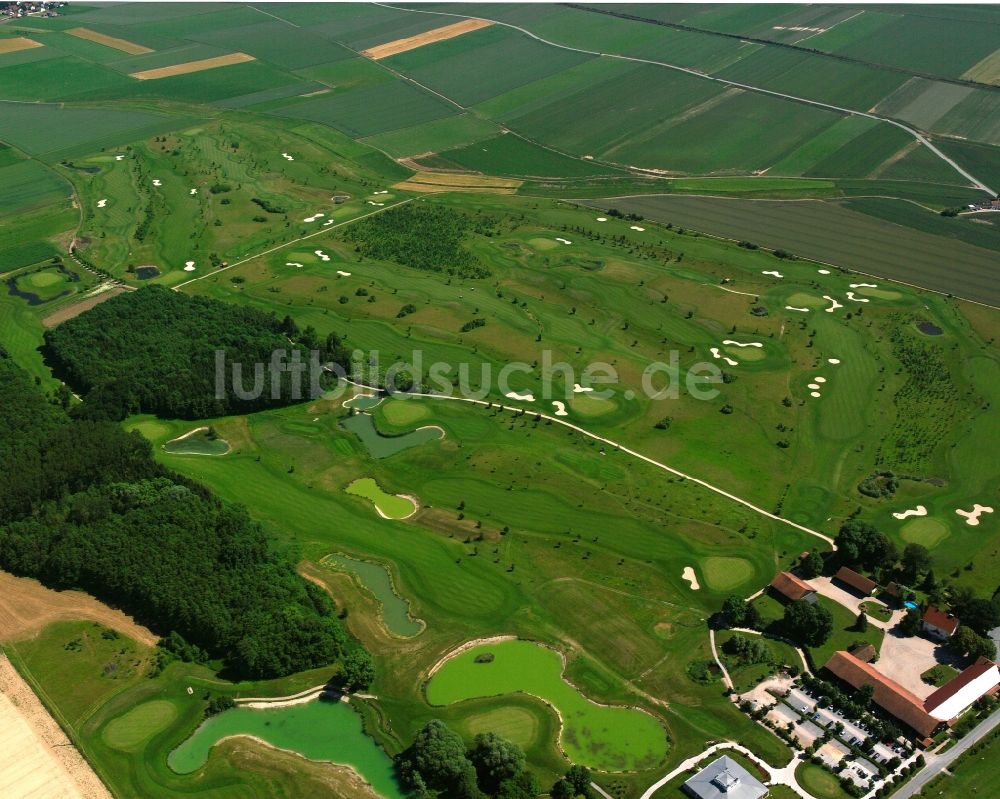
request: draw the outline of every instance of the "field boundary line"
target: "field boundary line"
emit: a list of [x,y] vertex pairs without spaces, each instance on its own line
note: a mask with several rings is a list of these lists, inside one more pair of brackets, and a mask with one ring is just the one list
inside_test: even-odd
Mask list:
[[258,8],[252,5],[248,5],[247,7],[253,10],[289,25],[293,27],[301,29],[301,26],[288,20],[276,15]]
[[392,209],[413,201],[414,198],[410,197],[388,206],[364,214],[328,227],[324,227],[313,233],[300,237],[247,257],[221,268],[171,287],[176,291],[188,285],[228,270],[297,243],[329,232],[343,226],[348,225],[366,218]]
[[[401,11],[488,20],[518,31],[542,43],[562,49],[600,57],[604,57],[663,67],[728,86],[771,96],[845,114],[864,117],[890,124],[905,131],[924,145],[966,179],[977,189],[995,196],[996,192],[965,169],[938,148],[920,132],[900,122],[868,112],[857,110],[721,78],[692,69],[665,62],[618,54],[594,51],[553,42],[516,25],[489,18],[445,12],[405,8],[381,2],[372,4]],[[650,171],[636,167],[641,173]]]
[[[470,403],[486,407],[495,407],[501,410],[532,415],[566,427],[592,439],[613,447],[618,450],[674,475],[693,482],[732,501],[742,505],[763,516],[825,541],[836,552],[836,545],[834,539],[824,534],[786,518],[774,514],[705,480],[695,477],[629,448],[614,440],[603,437],[584,428],[554,416],[531,409],[505,405],[499,402],[440,394],[413,392],[405,392],[400,396],[433,399],[440,399]],[[383,393],[381,389],[355,382],[345,378],[345,382],[358,387]]]

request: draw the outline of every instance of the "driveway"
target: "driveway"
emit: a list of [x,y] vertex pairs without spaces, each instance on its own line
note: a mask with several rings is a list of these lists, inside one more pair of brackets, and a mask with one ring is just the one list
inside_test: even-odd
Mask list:
[[921,699],[926,699],[937,688],[922,681],[921,674],[939,663],[947,660],[947,651],[935,643],[919,636],[905,637],[899,634],[898,628],[886,632],[882,645],[879,660],[871,665],[881,673],[900,684]]
[[[884,606],[884,603],[877,599],[870,597],[860,597],[836,584],[831,577],[818,577],[808,581],[820,594],[843,606],[856,615],[860,613],[862,603],[871,603]],[[869,615],[869,624],[884,629],[888,629],[895,625],[903,616],[903,610],[893,612],[889,622],[883,622]]]

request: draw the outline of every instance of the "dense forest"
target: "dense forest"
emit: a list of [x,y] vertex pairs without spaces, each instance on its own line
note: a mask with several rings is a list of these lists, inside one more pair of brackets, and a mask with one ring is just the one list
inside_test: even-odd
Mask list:
[[350,355],[334,334],[322,342],[310,327],[300,332],[293,322],[253,309],[206,298],[188,296],[160,286],[150,286],[111,299],[45,333],[45,356],[55,372],[86,400],[76,412],[92,419],[120,420],[133,413],[145,412],[171,418],[197,419],[234,413],[247,413],[300,401],[309,390],[308,374],[301,376],[301,394],[292,390],[292,373],[281,372],[279,390],[272,393],[271,374],[264,374],[258,397],[244,400],[233,389],[232,368],[226,368],[223,397],[217,397],[216,374],[216,353],[224,350],[226,364],[242,363],[242,385],[247,393],[255,386],[255,364],[269,366],[274,350],[298,351],[303,364],[309,364],[309,351],[318,350],[321,360],[346,366]]
[[199,485],[170,472],[153,459],[149,443],[137,433],[128,433],[112,422],[70,417],[63,409],[47,400],[23,371],[0,350],[0,568],[61,588],[81,588],[128,612],[175,643],[182,640],[214,657],[223,658],[234,675],[270,678],[335,662],[351,646],[325,592],[296,575],[294,553],[278,548],[241,507],[223,503]]
[[345,240],[356,243],[356,250],[365,257],[386,261],[392,261],[418,269],[474,278],[487,277],[491,270],[463,245],[466,237],[473,233],[490,236],[496,232],[497,220],[483,214],[472,215],[434,205],[411,203],[368,218],[344,229],[343,235]]

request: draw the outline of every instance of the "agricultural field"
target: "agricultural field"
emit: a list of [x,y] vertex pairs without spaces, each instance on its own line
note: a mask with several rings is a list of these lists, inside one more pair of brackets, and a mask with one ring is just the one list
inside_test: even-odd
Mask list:
[[[558,796],[575,765],[614,799],[634,799],[712,742],[734,740],[779,770],[795,753],[727,695],[810,666],[862,641],[881,646],[888,612],[872,608],[867,629],[847,606],[821,596],[833,629],[821,643],[785,640],[784,606],[761,588],[813,549],[835,561],[833,539],[849,520],[871,524],[897,548],[921,544],[946,595],[993,596],[1000,562],[999,511],[1000,293],[993,278],[1000,248],[997,213],[969,208],[999,184],[994,21],[991,9],[858,9],[834,6],[454,5],[74,3],[56,16],[12,19],[0,26],[0,388],[17,396],[0,411],[0,561],[61,591],[0,571],[2,649],[113,796],[407,799],[417,793],[424,739],[437,735],[487,797]],[[154,586],[127,573],[105,587],[75,557],[114,566],[136,562],[98,549],[140,519],[159,533],[126,542],[191,565]],[[524,769],[500,787],[472,763],[494,733],[513,743]],[[720,609],[729,598],[753,597],[764,634],[720,628]],[[797,782],[814,799],[842,794],[836,777],[804,761]],[[265,366],[231,357],[264,350],[290,375],[265,383]],[[877,497],[861,489],[889,473],[893,489]],[[756,659],[741,660],[741,635],[754,636]],[[976,787],[974,761],[950,780]],[[92,449],[102,455],[84,469],[73,458]],[[655,795],[680,796],[680,774]],[[261,399],[294,384],[307,393]],[[936,28],[943,44],[922,61]],[[30,549],[45,533],[52,551]],[[451,783],[436,794],[463,799]]]

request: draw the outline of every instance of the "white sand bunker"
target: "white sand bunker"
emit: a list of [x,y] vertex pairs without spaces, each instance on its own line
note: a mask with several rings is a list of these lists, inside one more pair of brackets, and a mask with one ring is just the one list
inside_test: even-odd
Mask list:
[[588,386],[583,386],[577,383],[574,383],[573,388],[573,393],[583,393],[592,392],[594,389]]
[[116,161],[120,161],[124,159],[126,157],[123,155],[116,155],[115,158]]
[[315,255],[325,262],[330,261],[330,256],[326,254],[321,250],[315,250],[314,253]]
[[158,187],[162,186],[162,183],[160,179],[153,179],[152,184],[154,186]]
[[596,221],[601,222],[606,222],[608,218],[604,217],[598,217],[597,216]]
[[388,190],[383,190],[379,191],[373,192],[373,195],[383,195],[388,194]]
[[329,219],[323,223],[323,226],[329,226],[333,224],[334,224],[335,220],[331,219]]
[[966,511],[958,508],[955,513],[966,518],[966,524],[970,526],[978,526],[980,522],[979,517],[984,513],[994,513],[994,508],[981,505],[976,503],[971,511]]
[[764,346],[763,343],[757,342],[753,342],[741,343],[734,340],[724,340],[722,345],[730,345],[740,347],[754,347],[761,348]]
[[826,378],[821,376],[817,376],[813,378],[814,382],[819,383],[824,383],[826,382]]
[[189,192],[190,195],[193,196],[198,194],[198,189],[196,188],[192,188]]
[[196,269],[194,261],[187,261],[184,267],[184,271],[190,272]]
[[294,157],[287,153],[282,153],[282,157],[289,161],[294,161]]
[[561,417],[568,416],[568,413],[563,402],[557,400],[553,400],[552,403],[555,409],[555,415]]
[[380,207],[384,206],[384,203],[369,200],[368,199],[367,204]]
[[693,568],[688,566],[683,569],[682,575],[682,579],[686,580],[690,585],[691,590],[699,590],[700,586]]
[[351,276],[351,273],[346,271],[341,270],[337,270],[337,275],[338,275],[342,277],[347,277]]
[[818,391],[821,387],[818,383],[811,383],[806,387],[814,391]]
[[870,302],[870,299],[857,297],[853,291],[848,291],[846,294],[847,299],[851,301],[866,303]]
[[831,274],[830,270],[826,269],[818,269],[818,273],[823,275],[827,275]]
[[788,310],[806,313],[809,312],[809,308],[804,308],[787,305],[786,304],[785,309]]
[[512,391],[505,393],[506,398],[523,401],[534,402],[535,398],[531,392],[520,393]]
[[100,208],[104,208],[107,204],[108,200],[106,199],[102,199],[97,202],[97,207]]
[[811,391],[810,396],[814,398],[820,398],[822,394],[818,391]]
[[827,362],[832,365],[838,365],[841,363],[840,359],[836,358],[829,358],[828,357]]
[[764,270],[761,274],[773,276],[777,278],[783,278],[783,274],[777,271],[769,270]]
[[289,266],[299,268],[303,268],[304,264],[297,262],[286,262],[285,266]]
[[853,283],[848,286],[853,289],[865,287],[868,288],[877,288],[877,284],[865,283]]
[[836,310],[843,307],[843,305],[833,298],[827,295],[823,295],[823,298],[831,303],[831,306],[825,309],[826,311],[831,313]]
[[895,512],[892,514],[895,519],[902,520],[911,517],[919,517],[926,516],[928,512],[926,507],[922,505],[918,505],[916,508],[910,509],[900,512]]
[[727,356],[723,356],[720,351],[718,347],[711,347],[710,351],[713,357],[717,359],[721,359],[725,361],[728,365],[732,366],[736,366],[739,362]]
[[564,238],[556,237],[556,239],[555,240],[561,243],[568,245],[572,243],[570,240]]
[[317,213],[309,217],[304,218],[302,222],[310,223],[315,221],[326,216],[322,213]]
[[645,231],[645,228],[639,226],[634,225],[630,226],[631,231],[632,230],[641,232]]

